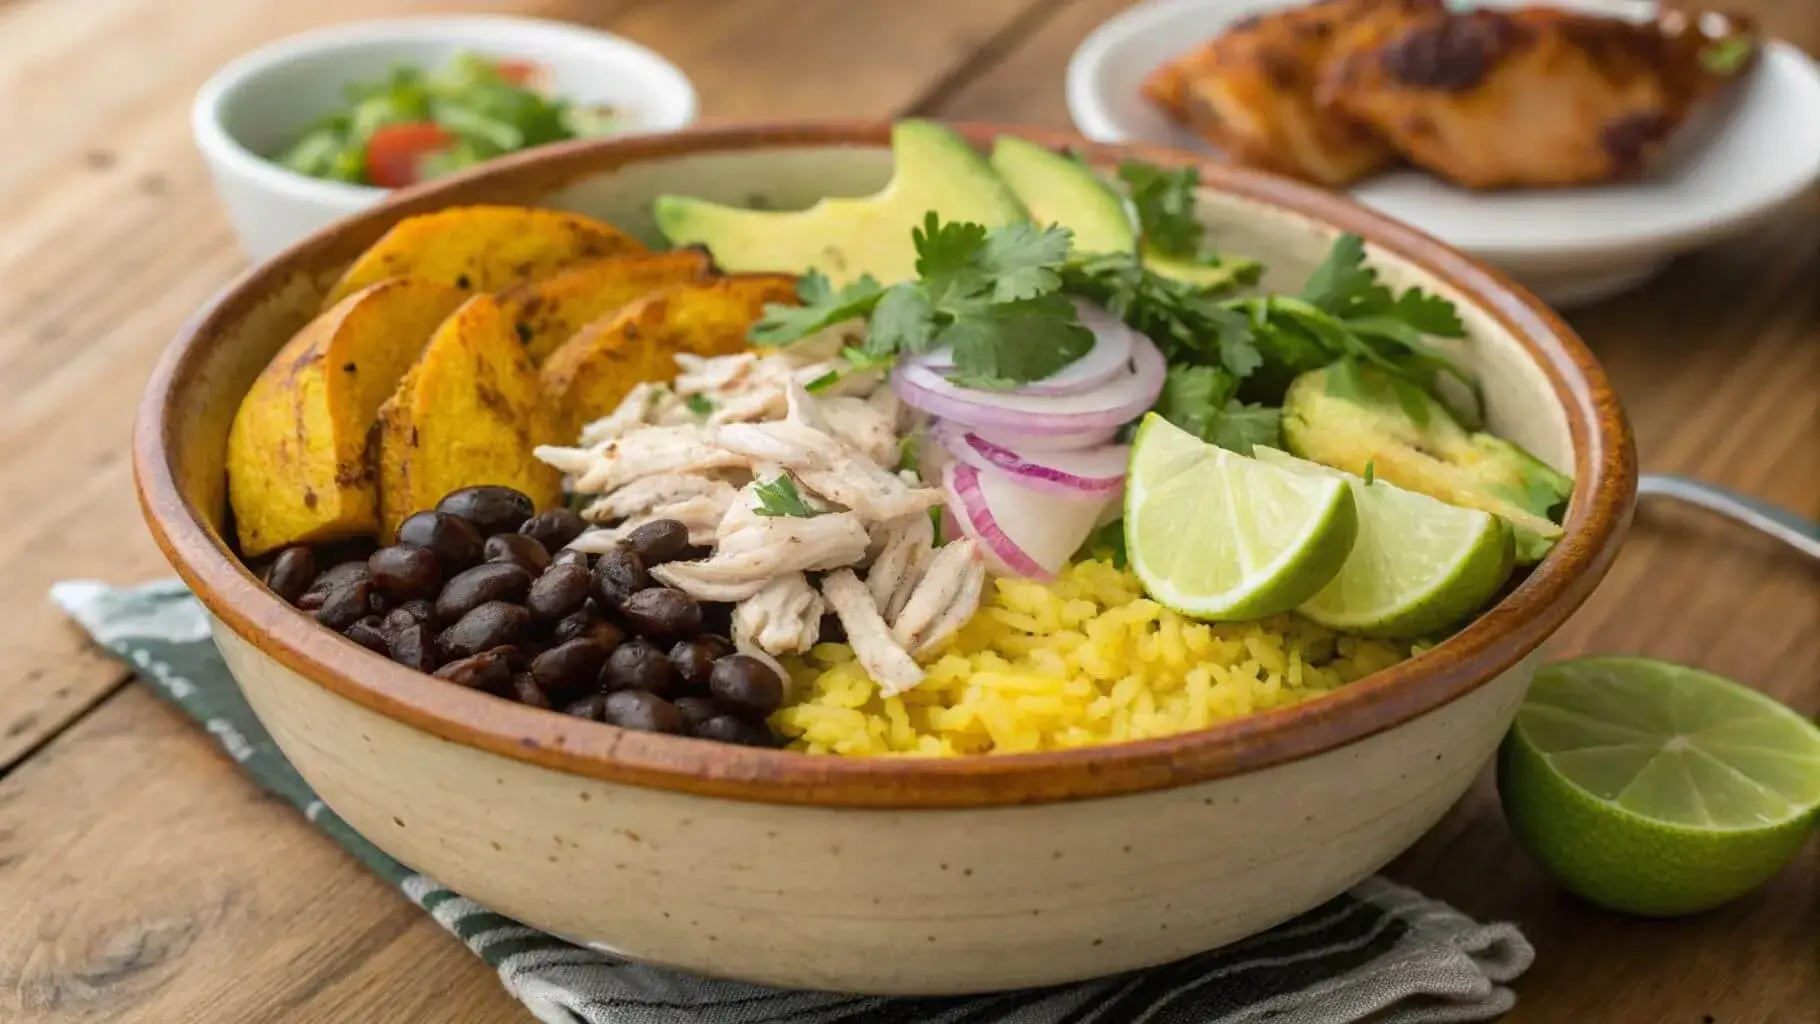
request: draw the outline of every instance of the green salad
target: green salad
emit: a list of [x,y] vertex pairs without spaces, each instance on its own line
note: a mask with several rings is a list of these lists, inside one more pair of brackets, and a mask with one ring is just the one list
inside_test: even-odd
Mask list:
[[532,62],[464,53],[434,72],[412,65],[397,65],[382,79],[351,83],[347,88],[348,106],[320,119],[274,159],[293,171],[321,179],[395,188],[447,174],[505,154],[553,142],[608,134],[621,127],[621,118],[610,108],[575,103],[549,94],[542,87],[543,71]]

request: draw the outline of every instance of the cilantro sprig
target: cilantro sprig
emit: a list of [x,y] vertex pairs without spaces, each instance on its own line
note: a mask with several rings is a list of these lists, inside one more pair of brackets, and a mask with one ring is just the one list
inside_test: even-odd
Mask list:
[[1442,396],[1441,379],[1453,378],[1474,395],[1475,409],[1450,408],[1466,424],[1476,423],[1477,382],[1427,337],[1463,337],[1464,328],[1451,302],[1417,288],[1394,291],[1364,261],[1364,243],[1356,235],[1341,235],[1299,294],[1222,297],[1157,273],[1129,254],[1098,255],[1067,269],[1065,289],[1093,299],[1161,345],[1171,369],[1156,411],[1201,438],[1246,453],[1254,444],[1278,444],[1277,410],[1289,381],[1301,373],[1331,365],[1330,386],[1336,390],[1388,386],[1415,416],[1421,394]]
[[752,510],[758,515],[768,517],[812,518],[823,513],[813,507],[803,498],[794,481],[787,473],[781,473],[770,482],[759,482],[754,488],[759,503]]
[[1118,167],[1118,177],[1125,186],[1138,226],[1142,251],[1147,258],[1160,257],[1200,267],[1227,267],[1233,284],[1254,284],[1263,267],[1254,260],[1235,260],[1206,245],[1204,226],[1195,214],[1196,195],[1200,185],[1198,171],[1191,166],[1167,170],[1141,161],[1127,160]]
[[1086,353],[1094,343],[1062,288],[1072,235],[1067,229],[1018,222],[992,228],[966,222],[943,222],[933,210],[913,233],[917,279],[885,287],[866,276],[835,290],[825,276],[813,270],[799,279],[800,306],[768,305],[748,336],[758,345],[787,345],[840,322],[864,317],[869,321],[865,339],[842,352],[857,369],[889,364],[899,353],[920,354],[946,348],[953,357],[952,382],[972,388],[1001,389],[1049,377]]

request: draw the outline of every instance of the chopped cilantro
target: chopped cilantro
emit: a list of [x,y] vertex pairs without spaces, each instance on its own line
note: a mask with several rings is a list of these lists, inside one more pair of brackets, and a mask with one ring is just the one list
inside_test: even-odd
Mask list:
[[1051,376],[1092,348],[1092,334],[1080,324],[1072,303],[1059,292],[1072,236],[1066,229],[1019,222],[992,228],[965,222],[943,222],[932,210],[913,232],[918,280],[881,288],[868,277],[834,292],[825,277],[812,271],[798,284],[802,307],[770,306],[749,334],[755,343],[785,345],[839,321],[865,316],[870,321],[863,341],[842,351],[858,367],[887,366],[896,355],[948,348],[954,355],[956,384],[982,388],[1010,387]]
[[754,487],[759,503],[754,510],[757,515],[769,517],[782,517],[811,518],[821,514],[806,502],[790,476],[786,473],[782,473],[767,483],[759,483]]
[[713,413],[716,407],[712,400],[701,394],[694,394],[686,397],[685,404],[696,415],[705,417]]
[[1756,42],[1749,34],[1739,34],[1721,38],[1699,50],[1699,61],[1709,73],[1722,76],[1734,75],[1748,65],[1756,49]]
[[1374,461],[1368,459],[1364,467],[1363,480],[1365,485],[1369,486],[1374,482],[1375,476],[1375,465]]
[[808,382],[805,386],[805,390],[812,393],[822,391],[836,383],[841,379],[841,374],[835,370],[830,370]]

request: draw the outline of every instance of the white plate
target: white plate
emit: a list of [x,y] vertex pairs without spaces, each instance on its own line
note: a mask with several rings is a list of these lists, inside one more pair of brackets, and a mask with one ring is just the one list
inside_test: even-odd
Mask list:
[[[1820,67],[1799,49],[1778,40],[1766,46],[1757,67],[1706,123],[1688,125],[1680,142],[1646,180],[1588,188],[1474,193],[1413,169],[1375,176],[1350,190],[1352,198],[1502,267],[1557,306],[1589,301],[1638,283],[1675,255],[1747,230],[1820,180]],[[1291,5],[1295,0],[1152,0],[1104,23],[1074,53],[1067,72],[1067,103],[1078,131],[1097,142],[1138,141],[1212,153],[1208,145],[1141,98],[1138,86],[1151,70],[1248,14]]]

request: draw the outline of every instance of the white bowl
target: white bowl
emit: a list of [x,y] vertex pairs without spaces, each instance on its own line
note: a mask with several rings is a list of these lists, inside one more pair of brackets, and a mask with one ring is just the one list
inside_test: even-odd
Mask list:
[[612,34],[560,22],[497,16],[403,18],[359,22],[298,34],[253,50],[220,69],[198,92],[192,107],[192,130],[244,251],[255,260],[262,260],[331,222],[381,201],[390,189],[310,178],[267,159],[296,139],[311,122],[345,105],[346,84],[383,77],[396,63],[438,68],[462,52],[528,59],[546,71],[552,92],[580,103],[609,105],[625,114],[628,133],[667,132],[690,125],[698,113],[695,90],[681,71],[652,51]]
[[[1771,42],[1746,81],[1703,124],[1689,125],[1682,142],[1646,180],[1590,188],[1483,192],[1460,189],[1422,171],[1406,170],[1377,175],[1350,189],[1350,197],[1499,266],[1552,304],[1567,305],[1599,299],[1645,279],[1673,256],[1751,229],[1820,180],[1820,65],[1785,42]],[[1154,68],[1249,14],[1292,5],[1300,0],[1152,0],[1106,22],[1083,42],[1070,61],[1065,89],[1072,119],[1083,135],[1101,142],[1144,142],[1208,153],[1212,147],[1141,98],[1139,84]],[[1611,12],[1611,6],[1583,0],[1570,6]]]

